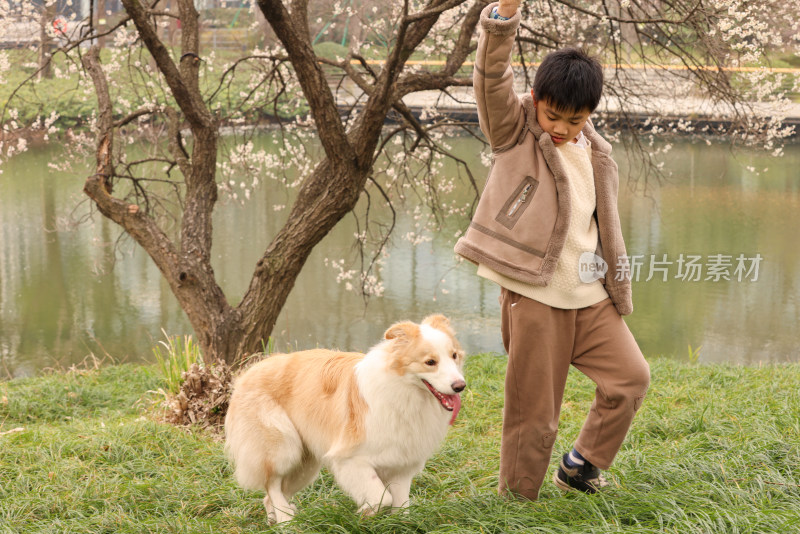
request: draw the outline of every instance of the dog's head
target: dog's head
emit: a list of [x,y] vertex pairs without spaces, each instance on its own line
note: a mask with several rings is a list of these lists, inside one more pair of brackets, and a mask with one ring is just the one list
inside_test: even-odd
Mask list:
[[463,374],[464,353],[458,342],[447,318],[442,315],[431,315],[423,320],[421,324],[402,322],[394,324],[383,335],[388,342],[388,348],[392,355],[390,370],[414,382],[428,390],[441,404],[445,410],[453,411],[453,420],[460,406],[459,394],[466,386]]

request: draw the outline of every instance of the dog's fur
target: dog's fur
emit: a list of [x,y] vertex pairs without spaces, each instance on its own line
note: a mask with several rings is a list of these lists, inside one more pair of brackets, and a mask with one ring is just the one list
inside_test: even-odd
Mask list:
[[340,487],[354,499],[363,513],[373,513],[384,507],[408,507],[411,480],[441,443],[460,406],[458,394],[466,386],[462,372],[463,354],[446,317],[434,314],[419,324],[401,321],[385,331],[385,339],[366,354],[338,352],[320,349],[272,356],[250,367],[236,381],[225,423],[226,451],[234,464],[236,480],[244,488],[266,490],[264,502],[270,522],[282,522],[292,518],[295,508],[288,502],[294,494],[312,482],[323,464],[331,471]]

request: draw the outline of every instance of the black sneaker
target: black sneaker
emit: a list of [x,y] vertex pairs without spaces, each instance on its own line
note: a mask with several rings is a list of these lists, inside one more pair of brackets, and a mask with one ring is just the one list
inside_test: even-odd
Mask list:
[[583,466],[569,467],[566,465],[565,460],[569,453],[562,457],[559,468],[555,474],[553,480],[557,487],[564,491],[579,491],[590,494],[594,494],[603,487],[608,486],[608,483],[601,473],[600,469],[591,464],[588,459]]

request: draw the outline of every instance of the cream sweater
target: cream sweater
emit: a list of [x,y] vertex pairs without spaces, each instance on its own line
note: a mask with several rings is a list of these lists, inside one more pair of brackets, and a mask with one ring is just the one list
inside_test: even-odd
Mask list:
[[595,280],[590,283],[583,283],[579,277],[579,263],[581,254],[588,251],[594,253],[598,244],[598,232],[596,220],[593,216],[596,206],[594,180],[591,158],[591,147],[581,132],[576,143],[567,143],[557,148],[569,182],[571,201],[571,212],[566,240],[555,271],[549,284],[544,287],[527,284],[504,276],[483,265],[479,265],[477,274],[492,281],[509,290],[555,308],[568,309],[575,309],[591,306],[609,297],[601,281]]

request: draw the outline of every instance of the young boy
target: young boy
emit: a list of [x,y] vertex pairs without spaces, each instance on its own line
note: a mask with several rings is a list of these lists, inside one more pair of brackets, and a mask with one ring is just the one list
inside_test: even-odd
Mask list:
[[493,147],[492,167],[472,223],[454,251],[478,265],[478,274],[501,285],[502,337],[508,356],[500,468],[500,493],[536,500],[550,461],[569,365],[573,365],[597,383],[595,400],[573,449],[564,455],[553,480],[560,489],[594,493],[607,483],[599,471],[610,466],[649,387],[649,367],[621,316],[632,312],[630,277],[615,276],[626,255],[617,208],[618,175],[616,163],[609,157],[611,146],[594,131],[589,117],[599,103],[603,81],[602,66],[577,49],[564,49],[548,54],[537,71],[531,96],[520,98],[514,93],[510,57],[520,19],[519,0],[501,0],[499,4],[491,4],[481,13],[481,31],[474,69],[474,86],[481,129]]

